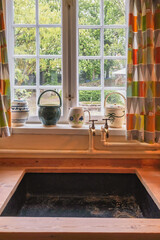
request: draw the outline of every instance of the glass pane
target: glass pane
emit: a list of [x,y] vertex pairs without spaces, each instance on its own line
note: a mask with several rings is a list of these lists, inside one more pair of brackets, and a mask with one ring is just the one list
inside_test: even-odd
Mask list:
[[36,50],[36,44],[35,40],[36,32],[35,28],[15,28],[15,46],[14,50],[15,54],[26,55],[30,55],[35,54]]
[[100,115],[101,109],[101,91],[99,90],[80,90],[79,93],[79,105],[83,107],[84,109],[88,109],[91,113],[93,115]]
[[62,85],[62,72],[61,59],[40,59],[40,85]]
[[79,85],[82,86],[92,87],[95,86],[100,86],[101,84],[101,73],[100,64],[100,60],[79,60]]
[[[58,95],[54,92],[53,91],[49,91],[45,93],[44,93],[41,98],[40,100],[40,104],[43,105],[52,105],[59,106],[60,102]],[[62,89],[52,89],[57,92],[58,92],[61,98],[62,101]],[[47,90],[44,89],[42,89],[41,88],[40,93],[42,93]]]
[[125,0],[104,0],[104,23],[105,25],[116,24],[118,25],[125,24]]
[[79,0],[79,24],[82,25],[99,25],[100,23],[100,0]]
[[61,24],[61,0],[39,0],[39,23],[42,24]]
[[40,54],[45,55],[60,55],[61,53],[61,28],[40,28]]
[[34,59],[15,59],[15,84],[20,86],[23,85],[35,85],[36,83],[36,60]]
[[34,89],[15,89],[15,99],[21,98],[24,99],[28,102],[29,110],[29,116],[36,116],[36,90]]
[[105,60],[104,63],[104,85],[107,86],[121,87],[125,86],[126,78],[126,67],[125,60]]
[[14,23],[19,24],[35,24],[35,0],[14,0]]
[[82,56],[96,56],[100,55],[100,29],[79,29],[79,55]]
[[125,29],[105,29],[104,32],[104,54],[107,56],[120,56],[125,55]]
[[[113,93],[115,94],[110,95],[106,100],[108,104],[116,104],[124,106],[125,104],[125,100],[123,99],[126,98],[126,95],[125,90],[120,91],[119,89],[119,91],[111,90],[105,90],[104,93],[105,99],[107,95],[111,93]],[[125,97],[123,98],[122,96],[118,94],[117,93],[120,93]],[[116,92],[117,92],[116,94],[115,92]]]

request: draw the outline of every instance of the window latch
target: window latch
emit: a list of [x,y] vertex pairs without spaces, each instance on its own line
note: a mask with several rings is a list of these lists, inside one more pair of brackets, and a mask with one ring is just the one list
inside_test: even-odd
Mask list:
[[70,101],[75,98],[72,96],[70,95],[72,94],[70,94],[65,98],[68,99]]
[[74,2],[74,0],[66,0],[66,5],[69,6],[73,6]]

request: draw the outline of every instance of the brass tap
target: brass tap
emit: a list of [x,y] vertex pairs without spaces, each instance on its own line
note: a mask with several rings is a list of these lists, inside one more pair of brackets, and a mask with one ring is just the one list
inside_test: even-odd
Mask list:
[[99,120],[90,120],[88,121],[93,123],[92,124],[89,129],[91,130],[89,131],[91,131],[93,136],[95,136],[95,126],[94,122]]
[[102,142],[106,142],[106,138],[109,138],[109,129],[107,120],[110,120],[108,119],[103,119],[101,120],[105,120],[105,123],[104,127],[101,127],[101,140]]
[[101,119],[105,121],[104,130],[106,134],[106,138],[109,138],[109,129],[108,122],[107,121],[111,119]]

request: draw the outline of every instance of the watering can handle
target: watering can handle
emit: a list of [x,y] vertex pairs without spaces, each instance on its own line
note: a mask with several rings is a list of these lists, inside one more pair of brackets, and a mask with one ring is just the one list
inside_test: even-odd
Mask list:
[[43,94],[50,91],[56,93],[58,96],[60,101],[60,105],[57,107],[61,107],[62,105],[61,97],[60,97],[59,93],[54,90],[47,90],[43,92],[42,92],[39,97],[38,100],[37,105],[40,106],[40,100]]
[[106,105],[108,97],[114,94],[118,94],[123,97],[125,103],[126,105],[126,99],[125,98],[121,93],[117,92],[111,92],[113,93],[109,93],[105,98],[104,105],[105,108],[106,106]]

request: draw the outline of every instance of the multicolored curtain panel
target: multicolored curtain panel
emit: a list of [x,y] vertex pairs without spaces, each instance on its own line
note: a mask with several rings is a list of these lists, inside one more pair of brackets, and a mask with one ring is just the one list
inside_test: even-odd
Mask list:
[[11,119],[10,102],[10,90],[9,71],[7,54],[7,49],[5,32],[5,28],[3,12],[2,4],[2,0],[0,0],[0,137],[5,137],[10,136]]
[[134,139],[144,142],[151,143],[160,142],[160,0],[130,0],[129,19],[129,28],[128,51],[128,65],[127,88],[127,137],[129,140]]

